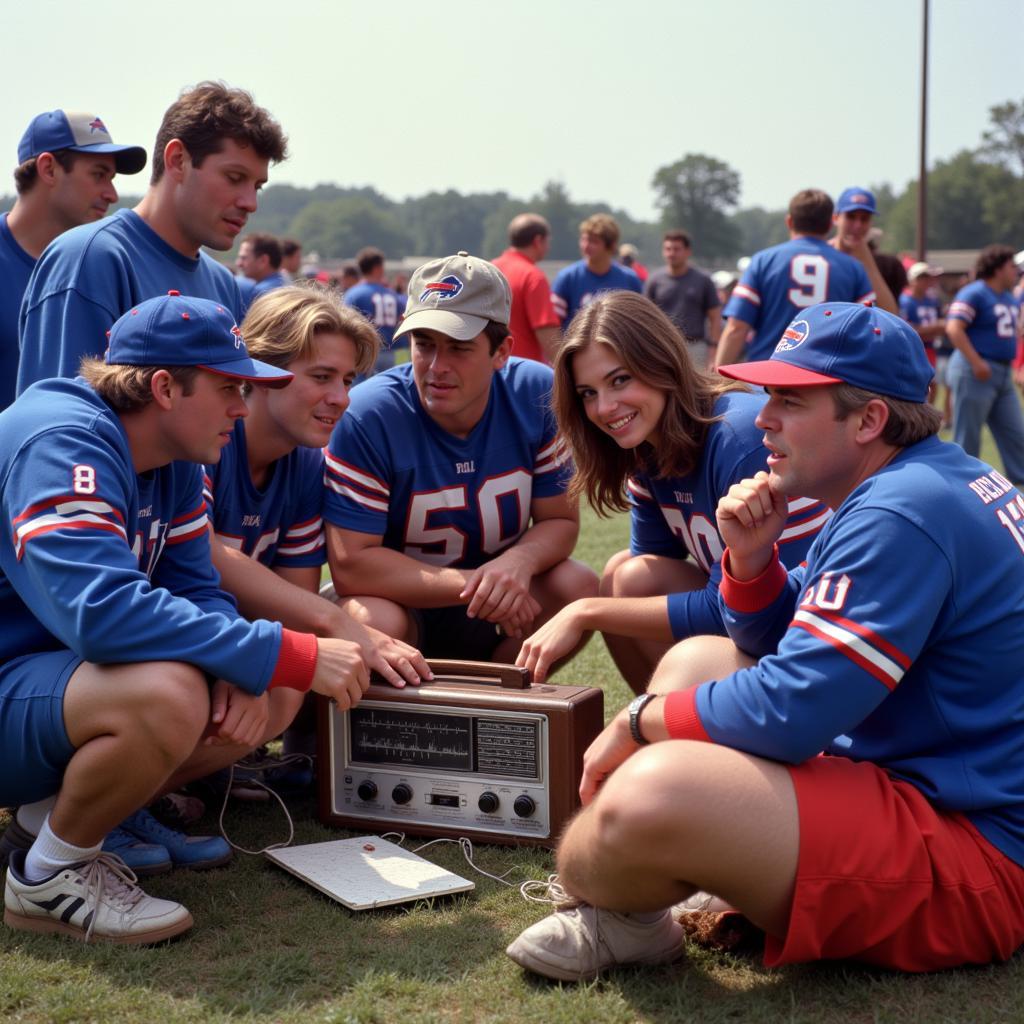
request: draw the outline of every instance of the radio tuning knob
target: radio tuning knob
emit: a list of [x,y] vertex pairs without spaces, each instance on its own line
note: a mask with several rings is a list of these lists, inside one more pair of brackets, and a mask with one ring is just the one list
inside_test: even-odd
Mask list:
[[404,783],[399,783],[393,789],[391,795],[393,802],[397,804],[406,804],[412,799],[413,795],[411,787]]
[[481,812],[489,814],[493,813],[499,808],[500,800],[495,792],[487,791],[481,793],[478,799],[478,806]]
[[518,817],[525,818],[530,817],[537,808],[533,799],[527,795],[523,794],[516,798],[513,805],[513,810]]
[[357,794],[359,799],[365,802],[371,802],[375,800],[378,790],[376,783],[371,780],[365,780],[357,786]]

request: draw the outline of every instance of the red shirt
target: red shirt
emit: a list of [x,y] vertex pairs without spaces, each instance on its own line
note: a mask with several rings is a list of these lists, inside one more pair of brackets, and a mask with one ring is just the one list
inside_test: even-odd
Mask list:
[[547,362],[536,335],[535,328],[551,326],[558,327],[560,322],[550,301],[550,287],[546,277],[539,268],[516,249],[510,248],[492,262],[505,274],[509,282],[512,295],[510,330],[513,337],[513,355]]

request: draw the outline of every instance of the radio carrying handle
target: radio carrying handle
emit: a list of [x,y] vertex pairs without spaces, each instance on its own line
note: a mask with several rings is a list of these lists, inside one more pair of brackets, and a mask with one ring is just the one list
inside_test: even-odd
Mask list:
[[504,689],[528,689],[531,684],[531,676],[527,669],[508,664],[463,660],[437,659],[428,659],[428,664],[436,676],[472,677],[473,681],[498,686]]

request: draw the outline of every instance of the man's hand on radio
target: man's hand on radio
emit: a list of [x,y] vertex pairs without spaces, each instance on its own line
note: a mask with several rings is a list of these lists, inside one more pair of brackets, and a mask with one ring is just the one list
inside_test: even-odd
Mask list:
[[578,622],[573,607],[574,602],[562,609],[524,641],[516,661],[516,666],[528,668],[535,683],[544,683],[553,664],[571,653],[579,643],[585,630]]
[[432,675],[424,657],[416,648],[370,626],[361,623],[351,616],[341,612],[341,619],[334,631],[335,637],[356,643],[360,648],[364,659],[369,669],[376,672],[396,688],[402,688],[408,683],[416,686],[424,679],[431,679]]
[[317,638],[318,652],[317,661],[311,689],[332,699],[342,711],[355,706],[369,686],[369,671],[360,646],[352,641],[330,638]]
[[630,734],[628,710],[624,709],[606,727],[588,748],[583,757],[583,769],[579,791],[582,804],[586,806],[595,796],[598,790],[610,774],[630,756],[640,748]]
[[241,745],[254,748],[262,741],[269,721],[269,699],[265,693],[256,697],[221,679],[217,679],[212,688],[210,721],[204,745]]
[[533,573],[513,548],[474,570],[460,596],[461,600],[468,601],[467,615],[501,625],[504,632],[511,636],[522,636],[542,609],[529,592]]

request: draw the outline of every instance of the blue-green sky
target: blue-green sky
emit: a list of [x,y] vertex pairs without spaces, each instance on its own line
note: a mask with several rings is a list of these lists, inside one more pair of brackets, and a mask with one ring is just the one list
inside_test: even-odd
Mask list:
[[[463,192],[504,190],[526,198],[551,179],[564,180],[574,200],[602,199],[645,219],[654,215],[650,180],[655,170],[691,151],[714,155],[742,172],[742,205],[782,206],[796,189],[816,185],[837,194],[845,185],[889,181],[901,189],[917,170],[921,0],[702,0],[519,0],[467,3],[433,0],[325,0],[125,2],[110,0],[36,0],[6,5],[2,16],[4,52],[0,130],[13,170],[17,141],[33,114],[58,106],[92,109],[104,118],[116,140],[151,145],[161,114],[183,86],[211,77],[248,88],[280,120],[291,138],[291,159],[272,172],[272,183],[370,185],[395,198],[451,187]],[[933,160],[977,144],[993,103],[1024,99],[1024,0],[932,0],[930,154]],[[123,192],[141,191],[142,177],[119,181]]]

